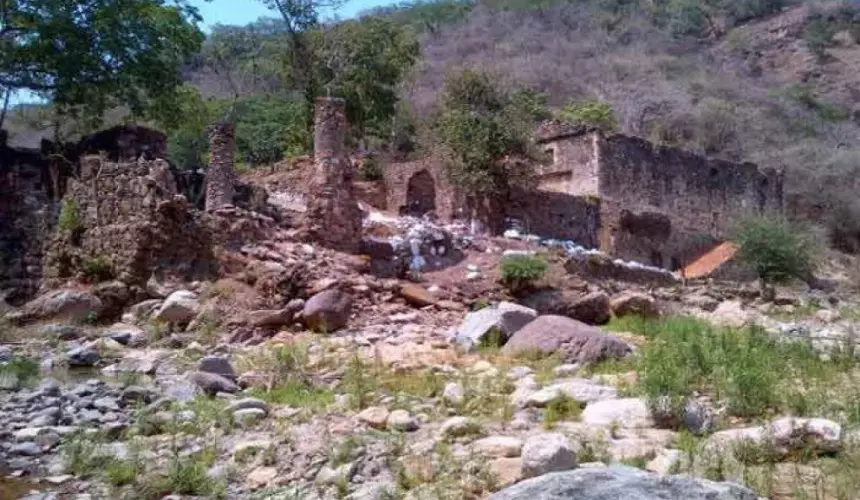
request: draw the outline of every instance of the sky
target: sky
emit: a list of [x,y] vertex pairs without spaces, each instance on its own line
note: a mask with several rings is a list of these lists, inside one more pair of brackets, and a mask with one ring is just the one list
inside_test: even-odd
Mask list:
[[[209,1],[201,0],[192,0],[191,3],[199,8],[203,18],[203,24],[208,27],[214,24],[226,24],[241,25],[254,21],[261,17],[270,17],[277,16],[276,12],[268,10],[260,0],[213,0]],[[324,17],[330,17],[334,14],[341,18],[349,18],[364,10],[383,5],[389,5],[396,2],[390,0],[347,0],[347,2],[335,12],[326,12]]]

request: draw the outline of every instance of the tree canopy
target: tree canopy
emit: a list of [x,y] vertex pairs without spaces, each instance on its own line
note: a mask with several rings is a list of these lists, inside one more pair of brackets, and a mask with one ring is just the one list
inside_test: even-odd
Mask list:
[[181,65],[192,54],[198,50],[204,38],[196,23],[200,20],[197,11],[182,0],[94,0],[86,2],[75,0],[3,0],[0,4],[0,85],[8,95],[9,91],[28,90],[47,98],[64,113],[88,116],[97,121],[109,108],[125,104],[135,114],[145,115],[150,103],[175,97],[175,92],[182,82]]

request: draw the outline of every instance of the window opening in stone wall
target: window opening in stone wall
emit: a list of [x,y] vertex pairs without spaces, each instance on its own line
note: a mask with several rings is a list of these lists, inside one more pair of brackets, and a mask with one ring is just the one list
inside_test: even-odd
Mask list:
[[405,212],[409,215],[416,216],[422,216],[436,209],[435,203],[436,199],[435,181],[430,173],[426,170],[422,170],[411,177],[408,182]]
[[652,251],[650,257],[650,261],[651,265],[661,268],[663,267],[663,257],[660,253],[656,251]]
[[672,256],[670,259],[670,271],[676,271],[680,269],[681,268],[680,261],[677,256]]

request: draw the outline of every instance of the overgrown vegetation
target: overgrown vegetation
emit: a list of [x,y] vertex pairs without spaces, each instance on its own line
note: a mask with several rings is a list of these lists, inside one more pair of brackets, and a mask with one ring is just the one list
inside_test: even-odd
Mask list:
[[64,199],[61,208],[58,221],[59,228],[73,235],[79,232],[83,229],[84,225],[83,219],[77,204],[73,199]]
[[739,255],[742,261],[754,269],[761,280],[766,283],[783,283],[797,278],[804,279],[808,277],[813,268],[812,243],[809,236],[799,227],[785,219],[762,216],[752,216],[741,221],[735,233],[734,240],[739,245]]
[[511,255],[503,258],[501,262],[501,278],[502,282],[512,293],[516,293],[532,286],[545,275],[549,267],[548,263],[540,257],[524,255]]
[[610,324],[609,329],[628,331],[646,336],[649,340],[638,357],[637,370],[640,374],[639,390],[650,399],[669,398],[674,408],[679,409],[694,392],[704,393],[725,404],[728,415],[749,418],[788,413],[798,415],[843,417],[856,406],[860,393],[843,391],[844,387],[853,387],[858,375],[852,346],[848,344],[836,348],[826,359],[808,343],[800,341],[785,341],[777,339],[758,327],[736,329],[713,326],[701,320],[685,317],[669,317],[659,320],[625,317]]
[[100,282],[109,280],[114,277],[114,268],[112,260],[108,257],[103,255],[99,255],[85,260],[82,265],[81,272],[85,278],[91,282]]
[[558,118],[563,121],[576,125],[580,125],[594,127],[607,131],[612,131],[618,128],[617,120],[611,107],[608,103],[597,101],[570,101],[558,114]]

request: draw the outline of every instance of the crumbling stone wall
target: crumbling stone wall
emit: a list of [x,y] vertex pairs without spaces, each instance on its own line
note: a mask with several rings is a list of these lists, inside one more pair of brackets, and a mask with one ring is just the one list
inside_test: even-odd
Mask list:
[[206,181],[206,196],[205,207],[208,212],[233,203],[233,199],[236,180],[236,175],[234,162],[235,154],[235,125],[231,123],[218,123],[209,127],[210,154],[211,158]]
[[164,133],[150,128],[134,125],[121,125],[100,131],[83,138],[77,145],[77,156],[83,156],[102,153],[109,161],[115,162],[134,161],[142,156],[149,160],[166,157],[167,137]]
[[507,218],[516,219],[527,233],[540,235],[549,238],[572,240],[585,247],[598,247],[597,235],[601,227],[601,208],[599,199],[576,196],[557,192],[527,189],[514,189],[509,200],[505,205],[505,214]]
[[0,301],[4,298],[11,304],[20,305],[39,289],[42,278],[42,264],[44,245],[53,232],[57,217],[59,194],[55,191],[71,173],[70,168],[57,169],[57,182],[53,180],[46,161],[38,151],[14,150],[0,143]]
[[349,160],[344,151],[344,142],[347,125],[345,100],[338,98],[320,98],[316,100],[314,135],[314,172],[309,188],[307,210],[303,224],[303,232],[307,238],[332,248],[356,254],[360,250],[362,234],[362,215],[354,193],[353,180],[354,173]]
[[[432,156],[423,159],[409,162],[391,164],[386,167],[383,174],[386,191],[386,206],[389,211],[407,214],[415,205],[415,193],[416,179],[425,184],[432,179],[434,192],[433,211],[438,218],[444,220],[450,220],[462,215],[459,210],[462,205],[456,189],[447,178],[442,161]],[[422,201],[422,206],[426,206],[426,201]],[[413,188],[410,193],[410,182]]]
[[178,195],[175,181],[167,163],[162,160],[127,163],[113,163],[96,156],[82,158],[80,176],[70,182],[62,203],[74,207],[80,218],[78,232],[60,227],[52,241],[45,259],[46,284],[75,277],[90,264],[98,260],[109,265],[112,276],[128,284],[144,284],[155,270],[162,270],[190,279],[204,276],[213,271],[214,261],[212,257],[209,231],[182,195]]
[[654,145],[643,139],[616,134],[607,135],[595,130],[566,126],[550,122],[539,129],[538,142],[555,155],[553,164],[539,171],[539,188],[544,191],[564,192],[572,196],[600,200],[599,224],[593,237],[601,250],[619,257],[672,269],[685,265],[729,236],[734,224],[743,216],[754,213],[780,213],[783,209],[783,175],[773,170],[761,170],[752,163],[738,163],[706,158],[684,150]]

